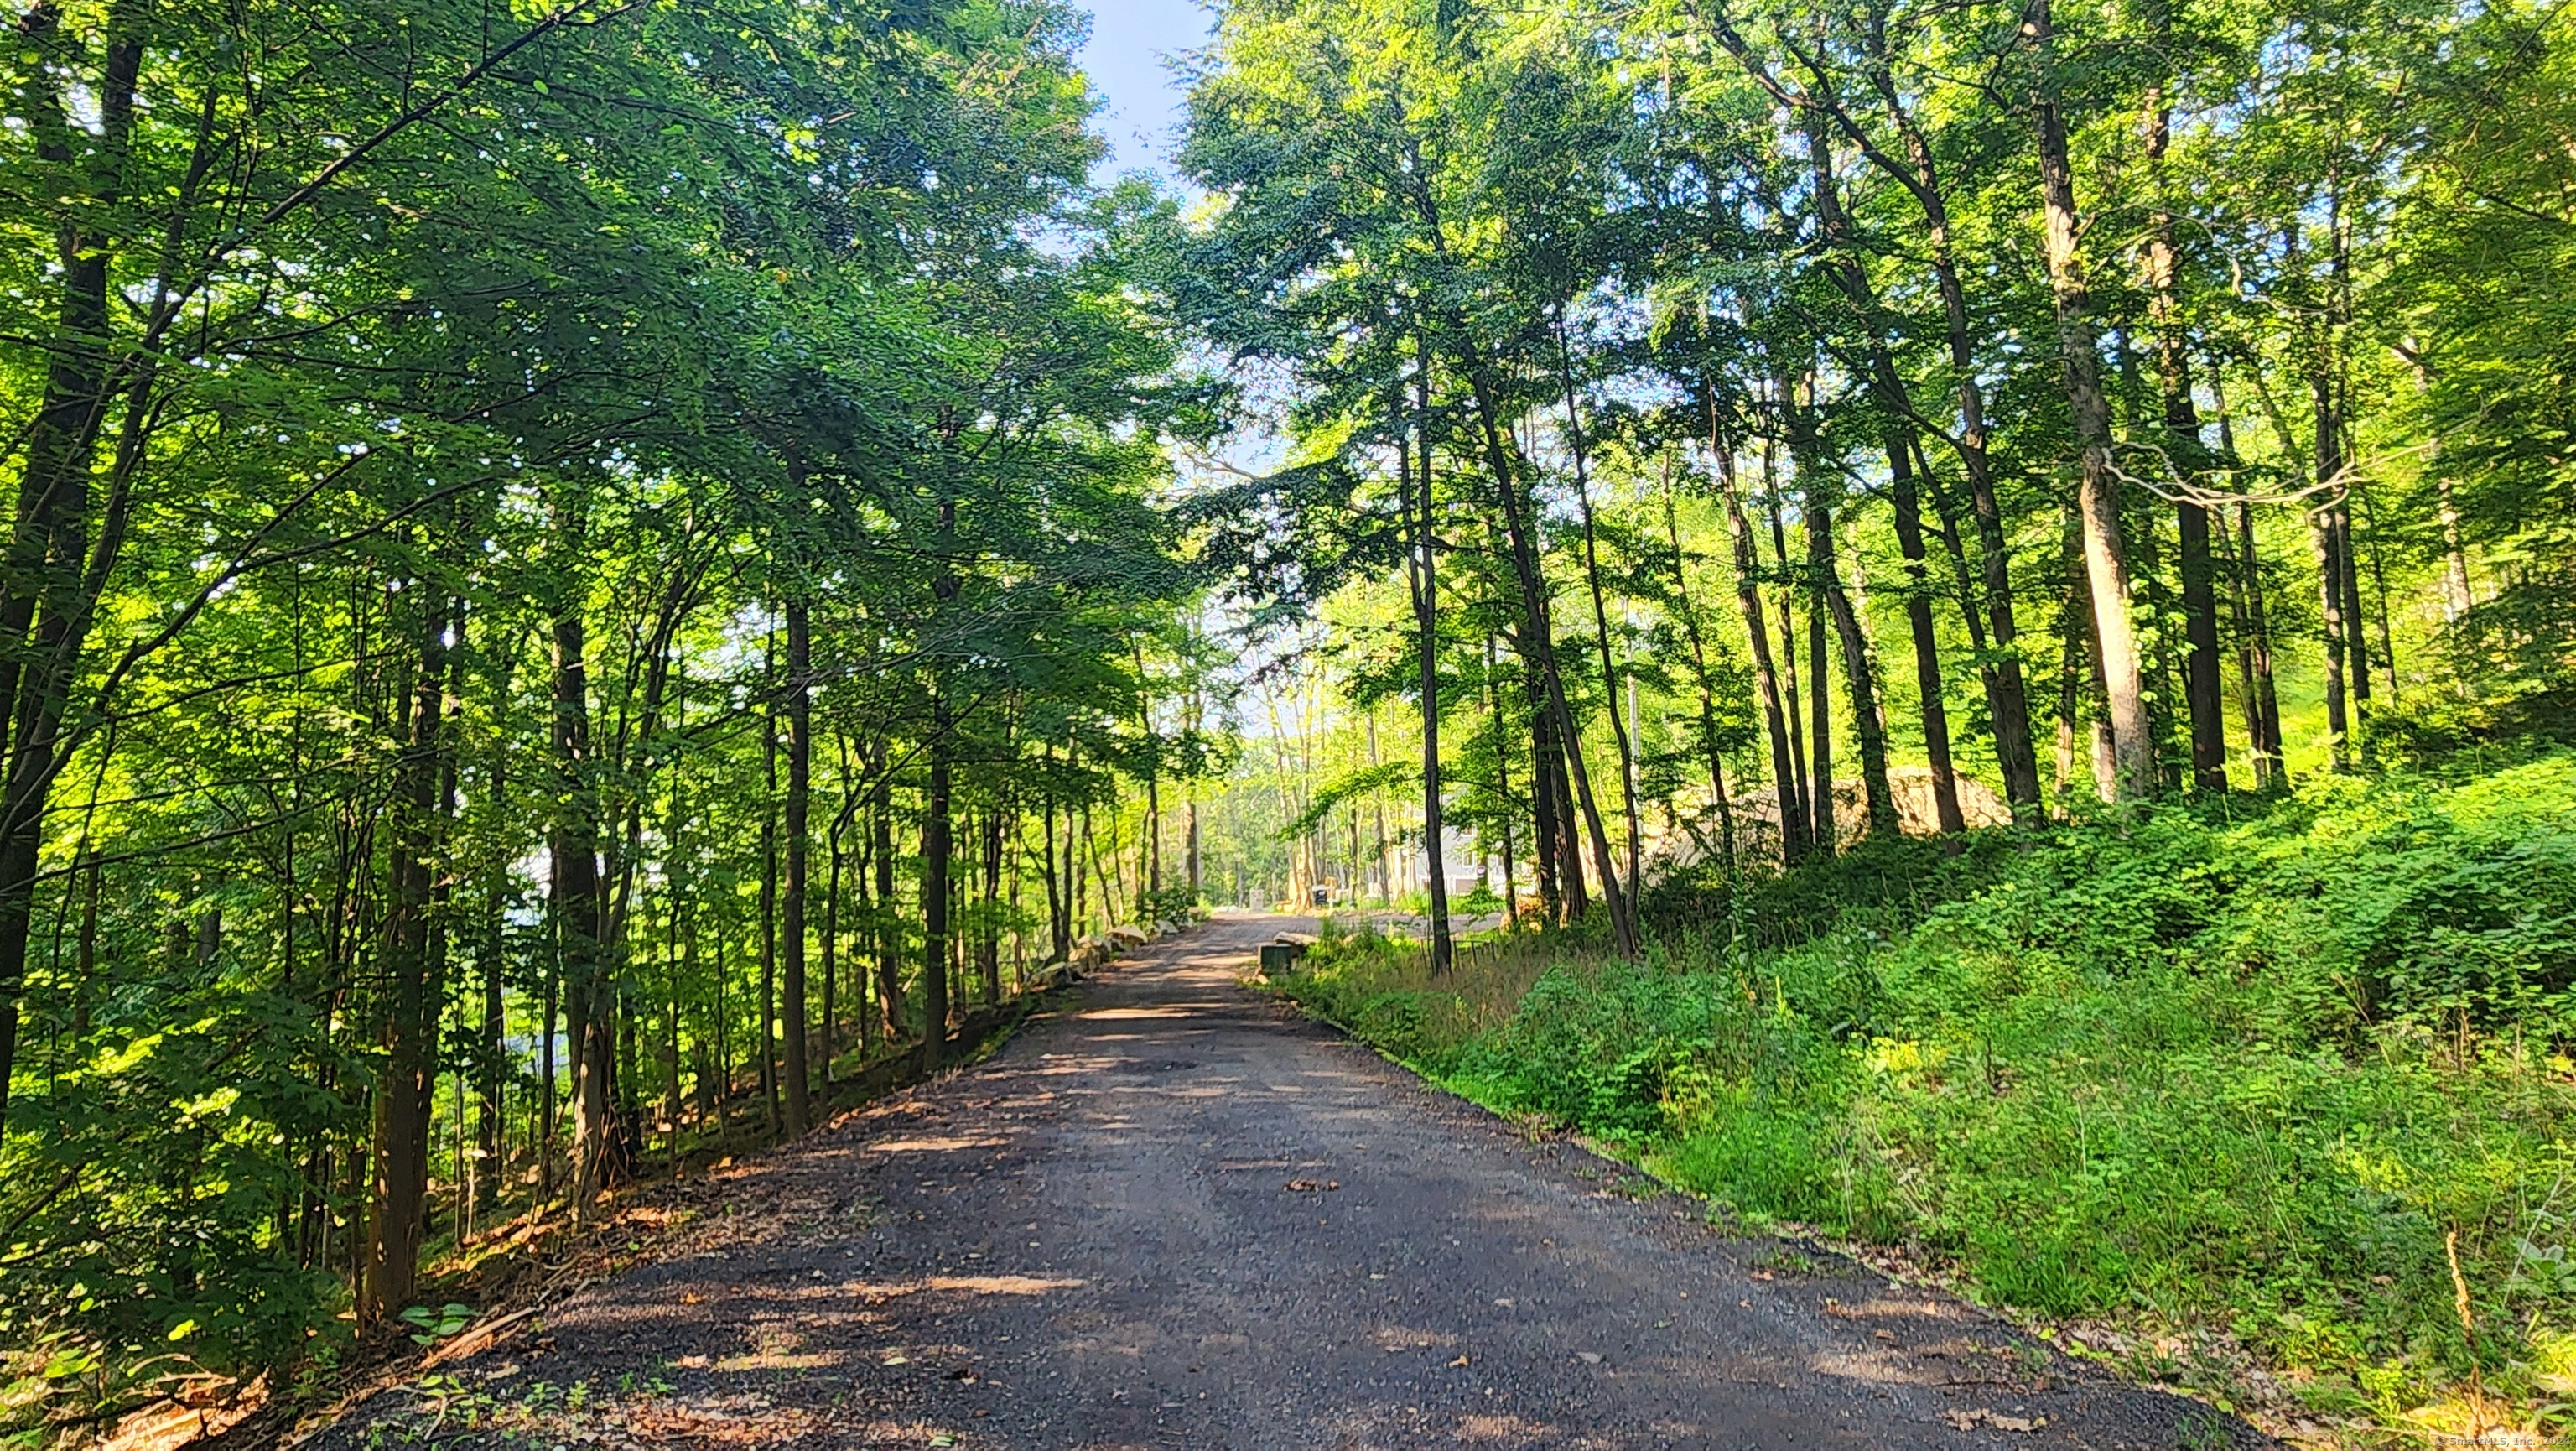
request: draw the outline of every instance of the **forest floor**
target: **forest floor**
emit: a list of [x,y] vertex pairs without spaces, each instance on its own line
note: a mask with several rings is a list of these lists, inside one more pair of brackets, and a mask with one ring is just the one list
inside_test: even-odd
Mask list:
[[1493,1117],[1238,983],[1256,946],[1299,919],[1231,916],[1137,952],[1030,1022],[989,1061],[849,1114],[799,1143],[730,1169],[654,1261],[578,1293],[495,1345],[358,1406],[314,1446],[1364,1447],[1436,1444],[1548,1446],[2194,1447],[2263,1444],[2253,1430],[2194,1402],[2113,1382],[1957,1300],[1795,1243],[1721,1235],[1699,1206],[1565,1140]]

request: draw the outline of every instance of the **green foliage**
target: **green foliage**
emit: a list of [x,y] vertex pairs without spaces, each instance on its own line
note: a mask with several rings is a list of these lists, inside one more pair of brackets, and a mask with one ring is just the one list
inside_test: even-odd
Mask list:
[[1811,861],[1784,875],[1764,863],[1732,879],[1711,863],[1650,882],[1640,899],[1644,918],[1670,935],[1734,930],[1739,923],[1749,945],[1774,946],[1806,940],[1840,923],[1865,921],[1885,932],[1913,926],[1932,910],[1993,882],[2015,857],[2017,840],[2008,832],[1983,832],[1956,842],[1911,836],[1867,838],[1832,858]]
[[1184,883],[1138,892],[1136,909],[1140,921],[1181,923],[1185,924],[1198,920],[1206,914],[1198,893]]
[[473,1320],[473,1308],[460,1303],[450,1302],[436,1308],[416,1305],[406,1308],[398,1318],[414,1329],[411,1338],[415,1343],[426,1346],[462,1333]]
[[[1791,1219],[1860,1239],[1913,1244],[1956,1265],[1979,1294],[2044,1312],[2218,1324],[2316,1379],[2301,1393],[2323,1408],[2402,1410],[2470,1369],[2442,1245],[2458,1229],[2490,1383],[2530,1390],[2528,1361],[2576,1324],[2576,1277],[2566,1271],[2576,1165],[2576,1024],[2568,998],[2576,944],[2576,757],[2558,753],[2455,785],[2426,777],[2321,781],[2251,819],[2173,808],[2011,840],[1984,866],[1931,865],[1923,894],[1953,897],[1893,931],[1883,896],[1780,947],[1693,936],[1642,963],[1573,959],[1549,967],[1498,1020],[1461,1013],[1473,985],[1414,984],[1397,945],[1362,942],[1322,948],[1288,990],[1386,1049],[1503,1111],[1538,1113],[1626,1147],[1667,1177],[1759,1219]],[[1747,892],[1747,905],[1808,902],[1795,873]],[[1813,867],[1820,884],[1853,869]]]

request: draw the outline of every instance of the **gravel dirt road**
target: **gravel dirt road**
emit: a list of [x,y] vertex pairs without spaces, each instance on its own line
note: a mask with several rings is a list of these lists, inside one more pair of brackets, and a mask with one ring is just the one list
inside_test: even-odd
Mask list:
[[497,1347],[439,1368],[446,1381],[374,1399],[321,1438],[323,1444],[1023,1447],[2208,1447],[2261,1444],[2251,1429],[2186,1400],[2122,1385],[2033,1344],[1955,1300],[1792,1245],[1724,1238],[1697,1206],[1559,1139],[1530,1136],[1237,985],[1255,948],[1290,921],[1230,917],[1138,951],[1032,1021],[989,1062],[878,1104],[702,1186],[673,1256],[582,1292]]

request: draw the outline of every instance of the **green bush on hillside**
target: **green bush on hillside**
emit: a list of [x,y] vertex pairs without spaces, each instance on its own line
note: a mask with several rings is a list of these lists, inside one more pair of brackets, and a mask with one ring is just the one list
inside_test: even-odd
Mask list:
[[[2492,1379],[2576,1324],[2576,1086],[2576,759],[2562,754],[2456,786],[2427,779],[2322,780],[2250,820],[2186,808],[1985,840],[1955,859],[1915,844],[1761,883],[1636,964],[1575,952],[1545,968],[1508,1011],[1477,1008],[1466,975],[1435,983],[1408,947],[1363,937],[1326,944],[1290,991],[1406,1060],[1501,1110],[1543,1115],[1628,1147],[1672,1180],[1754,1215],[1882,1242],[1910,1242],[1955,1264],[1981,1295],[2043,1312],[2221,1324],[2304,1375],[2312,1401],[2392,1408],[2469,1369],[2442,1241],[2456,1228]],[[1839,917],[1818,910],[1819,879],[1883,884]],[[1810,929],[1782,946],[1776,918],[1735,935],[1724,917],[1756,918],[1786,901]],[[1906,863],[1924,868],[1916,890],[1895,880]]]

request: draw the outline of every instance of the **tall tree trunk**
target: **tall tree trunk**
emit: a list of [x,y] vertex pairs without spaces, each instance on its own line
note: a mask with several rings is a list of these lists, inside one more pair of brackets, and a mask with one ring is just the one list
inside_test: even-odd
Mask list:
[[[1460,328],[1458,364],[1469,383],[1482,445],[1502,509],[1504,531],[1521,600],[1530,658],[1541,674],[1547,706],[1560,727],[1568,772],[1591,838],[1618,948],[1624,956],[1635,956],[1641,947],[1628,899],[1617,884],[1617,870],[1586,769],[1581,744],[1558,669],[1548,621],[1548,599],[1528,513],[1530,504],[1506,443],[1499,403],[1485,370],[1485,360]],[[1446,258],[1447,240],[1433,196],[1417,179],[1412,195],[1434,252]]]
[[1195,781],[1186,804],[1187,858],[1187,885],[1193,904],[1200,902],[1204,896],[1203,855],[1200,810]]
[[[2185,696],[2178,671],[2175,632],[2154,627],[2141,633],[2142,665],[2154,790],[2161,793],[2167,784],[2166,763],[2187,754],[2187,746],[2176,732],[2186,719],[2176,711]],[[2176,607],[2162,566],[2159,521],[2152,512],[2125,516],[2124,525],[2139,618],[2153,622],[2172,616]],[[2138,421],[2129,434],[2133,441],[2166,452],[2171,438],[2146,403],[2147,390],[2133,336],[2127,328],[2114,328],[2109,343],[2125,414]]]
[[[1063,919],[1063,889],[1057,874],[1056,837],[1055,829],[1057,806],[1054,789],[1050,783],[1041,805],[1040,859],[1042,883],[1046,894],[1049,943],[1047,960],[1049,964],[1069,961],[1069,945]],[[1049,769],[1053,763],[1053,750],[1050,742],[1042,750],[1041,759]],[[1050,768],[1047,774],[1051,783],[1053,773]]]
[[1861,753],[1866,821],[1870,834],[1892,839],[1901,830],[1889,775],[1883,720],[1874,668],[1853,604],[1840,580],[1829,509],[1820,490],[1809,499],[1808,527],[1819,586],[1841,647],[1848,688],[1852,697],[1855,736]]
[[[866,799],[851,776],[847,779],[843,815],[848,834],[857,839],[856,858],[849,873],[849,936],[845,942],[851,1000],[849,1004],[854,1043],[863,1060],[874,1045],[870,999],[866,924],[884,904],[874,902],[869,891],[873,854],[857,816]],[[864,770],[864,754],[853,765]]]
[[889,745],[882,735],[871,745],[868,768],[875,781],[871,811],[875,881],[875,937],[878,1009],[884,1042],[891,1044],[900,1040],[906,1031],[904,997],[901,980],[901,926],[896,911],[896,866],[893,847],[893,816]]
[[[2255,668],[2258,644],[2249,607],[2252,581],[2248,556],[2239,556],[2225,512],[2215,515],[2219,530],[2217,541],[2228,559],[2230,627],[2236,646],[2241,707],[2256,789],[2268,788],[2270,776]],[[2221,447],[2220,464],[2234,478],[2236,461],[2221,381],[2212,376],[2213,393],[2218,406]]]
[[1738,875],[1738,853],[1734,815],[1724,776],[1724,763],[1714,705],[1714,695],[1701,623],[1690,591],[1686,558],[1679,536],[1670,457],[1666,456],[1662,469],[1663,499],[1668,541],[1672,554],[1676,594],[1690,647],[1699,702],[1699,725],[1702,746],[1707,759],[1713,802],[1720,817],[1722,869],[1730,882]]
[[1069,812],[1066,817],[1068,843],[1061,860],[1056,852],[1058,804],[1051,743],[1046,750],[1049,786],[1042,821],[1041,841],[1043,872],[1048,900],[1051,962],[1070,963],[1072,952],[1072,912],[1073,878]]
[[1821,856],[1831,857],[1839,851],[1839,830],[1832,744],[1830,695],[1827,686],[1826,611],[1822,601],[1812,596],[1809,601],[1807,654],[1809,662],[1810,759],[1813,773],[1809,785],[1814,850]]
[[[1454,955],[1447,889],[1439,735],[1440,703],[1437,663],[1437,533],[1435,525],[1435,477],[1429,428],[1430,356],[1427,341],[1417,332],[1416,394],[1411,436],[1420,464],[1418,485],[1399,488],[1416,525],[1408,560],[1408,581],[1415,615],[1417,672],[1421,717],[1425,862],[1431,921],[1431,968],[1435,975],[1448,972]],[[1399,434],[1400,485],[1411,485],[1412,466]],[[1193,860],[1195,864],[1195,818],[1193,814]]]
[[[1586,446],[1561,302],[1556,309],[1555,323],[1570,445],[1584,542],[1585,575],[1595,617],[1598,652],[1614,742],[1619,753],[1628,854],[1627,911],[1633,920],[1642,852],[1642,831],[1637,798],[1636,749],[1619,710],[1620,682],[1614,661],[1598,557],[1596,520],[1590,497]],[[1605,883],[1611,881],[1605,860]]]
[[[1591,904],[1582,857],[1582,830],[1570,779],[1568,729],[1545,700],[1538,704],[1540,718],[1547,722],[1546,751],[1558,830],[1556,859],[1560,885],[1564,895],[1566,921],[1577,921],[1589,916]],[[1539,679],[1539,689],[1544,692],[1544,680]]]
[[[1962,831],[1928,597],[1925,591],[1919,513],[1912,473],[1913,445],[1903,424],[1890,423],[1886,442],[1902,550],[1909,566],[1908,610],[1939,823],[1945,834]],[[1870,386],[1896,419],[1908,415],[1912,405],[1885,343],[1882,312],[1840,197],[1823,104],[1807,108],[1806,121],[1815,204],[1840,285],[1870,339]],[[1871,662],[1858,623],[1838,581],[1829,518],[1810,497],[1811,550],[1821,562],[1818,585],[1827,594],[1847,660],[1847,673],[1855,701],[1855,729],[1863,754],[1865,795],[1872,834],[1892,836],[1899,831]],[[1812,469],[1817,446],[1812,421],[1799,412],[1791,438],[1802,469]]]
[[1759,588],[1760,569],[1757,545],[1737,487],[1732,445],[1719,436],[1715,423],[1714,397],[1708,402],[1711,419],[1711,451],[1717,465],[1719,488],[1733,546],[1735,584],[1739,608],[1745,624],[1755,671],[1756,688],[1767,726],[1784,866],[1795,865],[1808,851],[1807,824],[1800,803],[1792,757],[1794,734],[1790,713],[1794,705],[1784,705]]
[[2361,592],[2359,550],[2354,527],[2352,501],[2357,479],[2333,502],[2332,519],[2340,565],[2340,614],[2346,634],[2345,654],[2350,673],[2350,695],[2355,735],[2367,736],[2371,695],[2371,664],[2367,633],[2367,616]]
[[[432,1056],[423,1101],[425,1122],[437,1072],[440,1026],[451,959],[455,877],[452,867],[459,801],[460,765],[452,728],[443,724],[435,741],[436,777],[435,812],[431,822],[430,889],[426,952],[430,997],[427,1015]],[[465,682],[467,603],[460,597],[447,601],[448,623],[443,694],[438,706],[442,723],[461,715]],[[465,1190],[471,1183],[465,1140],[465,1088],[468,1075],[461,1067],[456,1076],[456,1188]],[[210,963],[221,942],[220,916],[210,911],[204,922],[200,958]],[[455,1197],[453,1221],[458,1244],[465,1242],[471,1215],[471,1194]]]
[[[1371,791],[1374,821],[1371,862],[1376,881],[1378,899],[1383,906],[1392,906],[1395,876],[1391,858],[1386,799],[1382,791]],[[1381,764],[1375,709],[1365,718],[1370,764],[1373,769]]]
[[556,584],[562,595],[553,624],[552,741],[560,797],[551,842],[551,887],[573,1044],[574,1118],[572,1205],[575,1221],[586,1224],[609,1171],[615,1042],[610,974],[603,938],[604,919],[599,858],[601,804],[593,759],[587,696],[586,626],[581,612],[578,570],[585,565],[586,515],[575,500],[566,500],[556,514],[555,535],[566,545],[567,576]]
[[408,722],[408,740],[396,773],[398,809],[388,867],[387,912],[383,928],[385,1066],[375,1088],[367,1249],[358,1309],[361,1326],[377,1327],[411,1303],[424,1230],[441,992],[432,945],[435,865],[441,845],[437,828],[447,682],[447,606],[420,587],[419,643]]
[[783,687],[788,730],[787,785],[784,803],[784,879],[781,897],[781,1010],[784,1022],[785,1130],[790,1138],[802,1136],[812,1123],[807,968],[806,912],[809,863],[809,823],[811,794],[810,625],[807,601],[791,595],[784,608],[787,643],[787,676]]
[[[90,539],[94,455],[111,406],[113,346],[108,274],[118,239],[67,220],[57,231],[56,302],[42,398],[27,428],[17,513],[0,569],[0,708],[7,709],[5,768],[0,768],[0,1125],[4,1125],[17,1049],[47,800],[66,751],[58,737],[92,614]],[[141,0],[114,0],[105,18],[105,66],[94,94],[99,126],[81,216],[110,219],[121,208],[149,7]],[[21,91],[37,159],[66,170],[91,138],[75,138],[62,87],[76,66],[40,63],[64,46],[57,6],[39,2],[22,16],[17,37],[38,59]],[[129,468],[142,434],[148,363],[128,402],[119,462]],[[98,543],[103,556],[114,550],[107,530]]]
[[[1159,767],[1148,765],[1146,784],[1146,800],[1140,854],[1145,860],[1140,876],[1144,879],[1146,893],[1158,895],[1161,889],[1161,827],[1159,781]],[[1152,735],[1152,725],[1149,712],[1139,723],[1149,740]]]
[[1558,809],[1561,757],[1555,746],[1555,721],[1546,705],[1538,667],[1522,639],[1514,639],[1523,664],[1523,685],[1529,698],[1532,757],[1532,782],[1533,856],[1543,915],[1549,924],[1562,923],[1567,918],[1566,885],[1563,878],[1565,826]]
[[[505,913],[509,867],[495,864],[485,887],[483,938],[479,965],[481,1022],[477,1058],[478,1119],[476,1172],[470,1199],[479,1208],[498,1199],[504,1166],[505,1091],[510,1071],[503,969],[506,954]],[[506,801],[505,766],[496,759],[487,777],[486,788],[493,801]]]
[[1496,765],[1495,784],[1504,885],[1502,893],[1504,926],[1508,929],[1517,929],[1519,913],[1512,829],[1512,800],[1508,784],[1508,743],[1510,735],[1500,706],[1501,694],[1497,683],[1499,660],[1495,637],[1489,632],[1485,638],[1483,666],[1489,725]]
[[762,872],[759,899],[760,925],[760,1078],[765,1101],[765,1129],[775,1135],[783,1125],[777,1037],[778,908],[780,868],[778,834],[778,713],[773,633],[765,648],[763,682],[770,695],[762,715],[764,784],[760,838]]
[[1907,440],[1892,440],[1889,451],[1896,533],[1907,572],[1906,607],[1912,643],[1928,761],[1939,828],[1945,836],[1964,833],[1965,822],[1957,788],[1930,592],[1917,486]]
[[2249,679],[2249,729],[2252,735],[2258,785],[2269,787],[2280,784],[2283,774],[2282,756],[2284,747],[2273,667],[2261,567],[2249,502],[2235,506],[2243,585],[2248,613],[2245,668]]
[[[1086,935],[1093,919],[1090,904],[1090,887],[1094,881],[1103,883],[1101,899],[1105,906],[1108,899],[1103,876],[1098,872],[1098,859],[1090,808],[1087,802],[1080,810],[1080,831],[1078,839],[1068,839],[1069,870],[1073,886],[1075,912]],[[1303,838],[1291,848],[1292,862],[1302,861]],[[1086,879],[1082,871],[1082,861],[1087,857],[1093,868],[1093,878]],[[1300,880],[1311,880],[1312,872],[1308,870]]]
[[[936,1069],[944,1061],[949,1017],[949,974],[951,967],[952,812],[954,745],[954,718],[944,664],[934,662],[930,688],[933,704],[932,735],[928,743],[929,775],[922,826],[922,900],[925,928],[923,987],[923,1055],[926,1066]],[[937,541],[940,559],[953,558],[958,510],[952,495],[940,500]],[[962,581],[952,572],[944,572],[934,581],[933,592],[941,614],[946,614],[962,594]]]
[[[2215,578],[2209,513],[2201,503],[2187,499],[2176,505],[2187,647],[2185,684],[2195,788],[2220,793],[2227,789],[2225,715],[2219,658]],[[2190,407],[2187,393],[2182,407]]]
[[2015,816],[2026,823],[2037,818],[2042,806],[2042,789],[2021,659],[2007,544],[1995,487],[1974,350],[1974,331],[1957,262],[1945,191],[1930,143],[1903,102],[1886,43],[1883,11],[1872,11],[1868,34],[1870,79],[1899,130],[1906,156],[1902,165],[1875,146],[1868,153],[1913,193],[1925,218],[1931,264],[1942,305],[1945,339],[1957,391],[1960,428],[1953,444],[1969,483],[1972,509],[1980,542],[1986,616],[1992,632],[1992,663],[1981,667],[2006,798]]
[[[1810,781],[1811,828],[1817,853],[1828,858],[1839,852],[1839,831],[1832,745],[1830,692],[1828,688],[1827,617],[1824,580],[1831,556],[1829,515],[1818,497],[1804,499],[1804,525],[1808,534],[1806,563],[1808,688],[1811,735],[1809,758],[1812,770]],[[1820,517],[1827,532],[1819,532]]]
[[[2347,704],[2347,634],[2343,618],[2342,561],[2330,504],[2308,512],[2312,544],[2317,558],[2320,602],[2326,657],[2324,692],[2332,759],[2339,766],[2346,762],[2352,733]],[[2329,456],[2320,454],[2319,472],[2322,476]]]
[[[93,1030],[94,993],[98,964],[98,932],[103,863],[95,846],[85,846],[79,857],[78,876],[81,916],[75,942],[75,988],[71,1036],[76,1045],[85,1042]],[[294,946],[291,916],[286,920],[290,931],[284,942],[283,965],[284,986],[291,997],[293,988]],[[291,832],[286,841],[291,852],[293,839]],[[288,880],[294,880],[290,857]],[[286,904],[291,913],[293,902],[291,895]]]
[[550,954],[543,981],[539,1041],[540,1067],[538,1118],[535,1132],[540,1199],[550,1201],[556,1190],[555,1142],[559,1112],[556,1047],[562,980],[560,951]]
[[[2326,345],[2319,352],[2319,374],[2332,403],[2341,486],[2328,492],[2337,558],[2341,566],[2340,588],[2352,729],[2357,741],[2368,734],[2371,690],[2366,618],[2360,587],[2359,555],[2353,525],[2352,499],[2361,482],[2352,461],[2349,375],[2345,352],[2353,319],[2351,231],[2341,156],[2330,159],[2326,172],[2329,291],[2321,326]],[[2319,430],[2327,426],[2321,412]]]
[[2088,724],[2087,761],[2095,799],[2105,804],[2119,800],[2113,728],[2108,713],[2102,650],[2091,607],[2092,596],[2085,563],[2083,526],[2079,510],[2071,503],[2062,508],[2062,541],[2066,595],[2060,614],[2071,623],[2068,681],[2083,702],[2081,712]]
[[949,1010],[953,762],[948,737],[950,710],[943,691],[934,705],[933,736],[929,751],[929,779],[922,824],[922,901],[925,935],[922,978],[924,1059],[930,1066],[936,1067],[943,1059]]
[[976,961],[985,1001],[989,1006],[1001,1002],[999,963],[998,913],[1001,892],[1003,807],[998,801],[986,810],[982,824],[981,858],[983,914],[977,930]]
[[[2240,498],[2233,511],[2238,544],[2231,552],[2246,622],[2240,632],[2240,669],[2245,681],[2245,710],[2257,787],[2268,790],[2282,784],[2282,739],[2272,659],[2267,605],[2260,556],[2256,544],[2251,503]],[[2222,454],[2233,476],[2240,457],[2233,435],[2231,414],[2226,401],[2224,367],[2212,357],[2209,374]]]
[[2208,463],[2192,389],[2189,354],[2177,291],[2177,252],[2173,214],[2166,200],[2165,161],[2170,137],[2170,108],[2162,83],[2151,85],[2143,112],[2144,146],[2156,199],[2149,220],[2145,263],[2168,455],[2181,492],[2176,508],[2186,643],[2185,690],[2194,784],[2199,791],[2226,790],[2226,747],[2210,517],[2193,492],[2201,486]]
[[2061,818],[2070,810],[2074,792],[2077,725],[2081,717],[2082,685],[2092,625],[2082,574],[2081,538],[2071,510],[2066,510],[2063,537],[2063,591],[2058,612],[2060,654],[2055,728],[2054,793]]
[[846,735],[834,731],[843,799],[834,813],[826,834],[826,885],[820,946],[822,986],[822,1073],[827,1086],[833,1081],[833,1061],[838,1050],[840,941],[847,851],[845,841],[859,798],[851,783],[851,764]]
[[1795,793],[1793,803],[1807,851],[1832,852],[1831,844],[1817,839],[1809,765],[1809,752],[1806,717],[1801,708],[1800,639],[1793,612],[1798,572],[1787,553],[1777,485],[1770,459],[1770,444],[1765,444],[1765,504],[1779,585],[1778,604],[1781,661],[1785,668],[1784,697]]
[[2131,589],[2111,447],[2110,418],[2080,247],[2081,225],[2075,201],[2066,125],[2058,103],[2050,0],[2030,0],[2024,31],[2036,57],[2039,85],[2034,107],[2039,155],[2046,258],[2081,475],[2078,498],[2089,601],[2102,664],[2117,799],[2140,799],[2154,792],[2155,764],[2131,606]]

